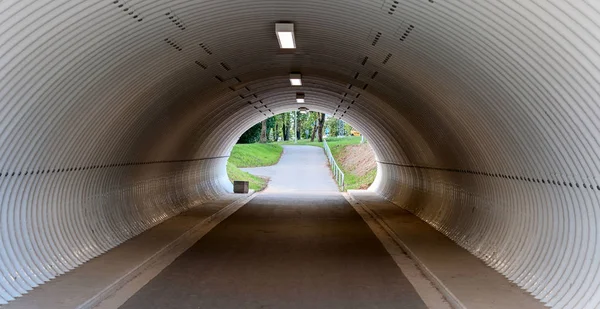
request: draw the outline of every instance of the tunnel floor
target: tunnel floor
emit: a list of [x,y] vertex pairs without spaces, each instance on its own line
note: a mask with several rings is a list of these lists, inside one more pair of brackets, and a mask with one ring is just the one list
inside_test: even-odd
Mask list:
[[367,225],[340,193],[302,193],[266,193],[260,194],[216,227],[142,288],[120,307],[124,309],[159,308],[399,308],[427,308],[411,284]]

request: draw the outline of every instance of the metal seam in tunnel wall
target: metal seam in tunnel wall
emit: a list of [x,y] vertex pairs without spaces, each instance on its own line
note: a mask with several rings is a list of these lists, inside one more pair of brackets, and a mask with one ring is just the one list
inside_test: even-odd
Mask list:
[[[136,166],[141,165],[162,164],[179,163],[183,163],[207,160],[226,158],[229,158],[229,156],[218,156],[220,157],[202,158],[191,159],[169,160],[156,161],[142,162],[128,162],[122,163],[102,164],[87,166],[64,168],[48,169],[44,169],[33,171],[34,170],[28,171],[8,172],[4,172],[4,177],[22,176],[43,174],[58,173],[76,171],[81,171],[105,168],[118,167]],[[0,177],[3,175],[0,171]]]
[[[419,216],[512,281],[553,308],[584,309],[600,307],[600,208],[600,125],[600,5],[594,1],[401,1],[377,0],[220,1],[104,0],[75,3],[67,1],[0,1],[0,223],[0,303],[7,302],[64,273],[191,206],[215,198],[231,189],[226,173],[227,156],[242,131],[269,116],[296,109],[295,92],[304,92],[309,110],[324,112],[351,123],[369,139],[379,161],[377,178],[371,189]],[[297,50],[281,53],[274,34],[275,21],[294,21]],[[289,86],[289,72],[301,72],[304,84],[299,88]]]
[[502,178],[510,180],[517,180],[534,183],[561,186],[567,186],[573,188],[579,188],[593,190],[600,190],[600,185],[588,184],[580,180],[573,183],[565,180],[540,179],[532,177],[511,175],[507,175],[500,173],[496,173],[479,171],[459,169],[448,168],[428,166],[423,166],[404,164],[376,161],[379,163],[393,165],[401,167],[419,169],[450,172],[469,174],[485,176],[489,177]]

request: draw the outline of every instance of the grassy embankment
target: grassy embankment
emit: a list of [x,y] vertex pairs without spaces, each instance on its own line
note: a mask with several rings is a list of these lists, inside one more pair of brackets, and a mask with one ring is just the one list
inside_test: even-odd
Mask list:
[[[346,189],[364,189],[368,188],[375,178],[376,174],[376,167],[374,156],[370,150],[368,144],[360,144],[361,137],[357,136],[352,136],[348,137],[331,137],[326,139],[333,156],[345,175],[345,179]],[[323,147],[322,143],[316,141],[311,143],[310,140],[300,140],[296,143],[293,141],[278,142],[277,144],[284,145],[309,145]]]
[[267,185],[267,179],[262,178],[243,171],[239,168],[252,167],[256,167],[273,165],[277,163],[281,155],[283,148],[277,144],[257,144],[238,144],[234,146],[227,163],[227,171],[230,181],[236,180],[245,181],[249,181],[249,188],[258,191],[263,190]]

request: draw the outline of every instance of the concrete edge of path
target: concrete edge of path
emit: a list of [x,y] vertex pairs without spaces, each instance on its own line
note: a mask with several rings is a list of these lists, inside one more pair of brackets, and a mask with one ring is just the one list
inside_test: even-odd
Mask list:
[[223,199],[204,203],[169,219],[95,258],[72,271],[55,279],[10,303],[1,307],[3,309],[25,309],[42,308],[47,309],[70,308],[117,308],[213,228],[255,197],[255,192],[245,195],[231,195]]
[[380,221],[372,212],[349,193],[342,194],[349,203],[363,219],[383,245],[405,276],[413,286],[428,308],[435,309],[442,309],[463,308],[458,300],[452,294],[448,295],[434,283],[430,275],[434,275],[423,269],[424,265],[413,259],[401,243]]
[[452,307],[458,309],[500,309],[509,308],[532,309],[542,309],[547,307],[532,296],[509,281],[503,276],[422,220],[394,203],[387,200],[376,193],[349,190],[347,196],[374,220],[398,244],[445,297]]
[[81,308],[90,308],[103,309],[116,308],[121,305],[177,258],[220,223],[250,201],[256,196],[256,192],[251,192],[247,197],[238,199],[234,201],[195,225],[169,244],[161,249],[149,259],[144,261],[138,265],[132,273],[128,273],[126,278],[121,278],[116,282],[97,295],[96,299],[92,299]]

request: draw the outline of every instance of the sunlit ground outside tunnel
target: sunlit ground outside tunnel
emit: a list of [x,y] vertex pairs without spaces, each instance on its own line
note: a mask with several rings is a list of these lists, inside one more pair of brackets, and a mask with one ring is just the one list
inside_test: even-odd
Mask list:
[[366,189],[372,184],[376,176],[377,170],[375,155],[368,141],[362,134],[347,123],[341,120],[322,113],[312,111],[301,113],[294,111],[272,116],[253,126],[241,135],[237,143],[233,148],[227,166],[228,177],[232,181],[247,181],[251,190],[259,191],[268,190],[266,192],[295,190],[318,191]]

